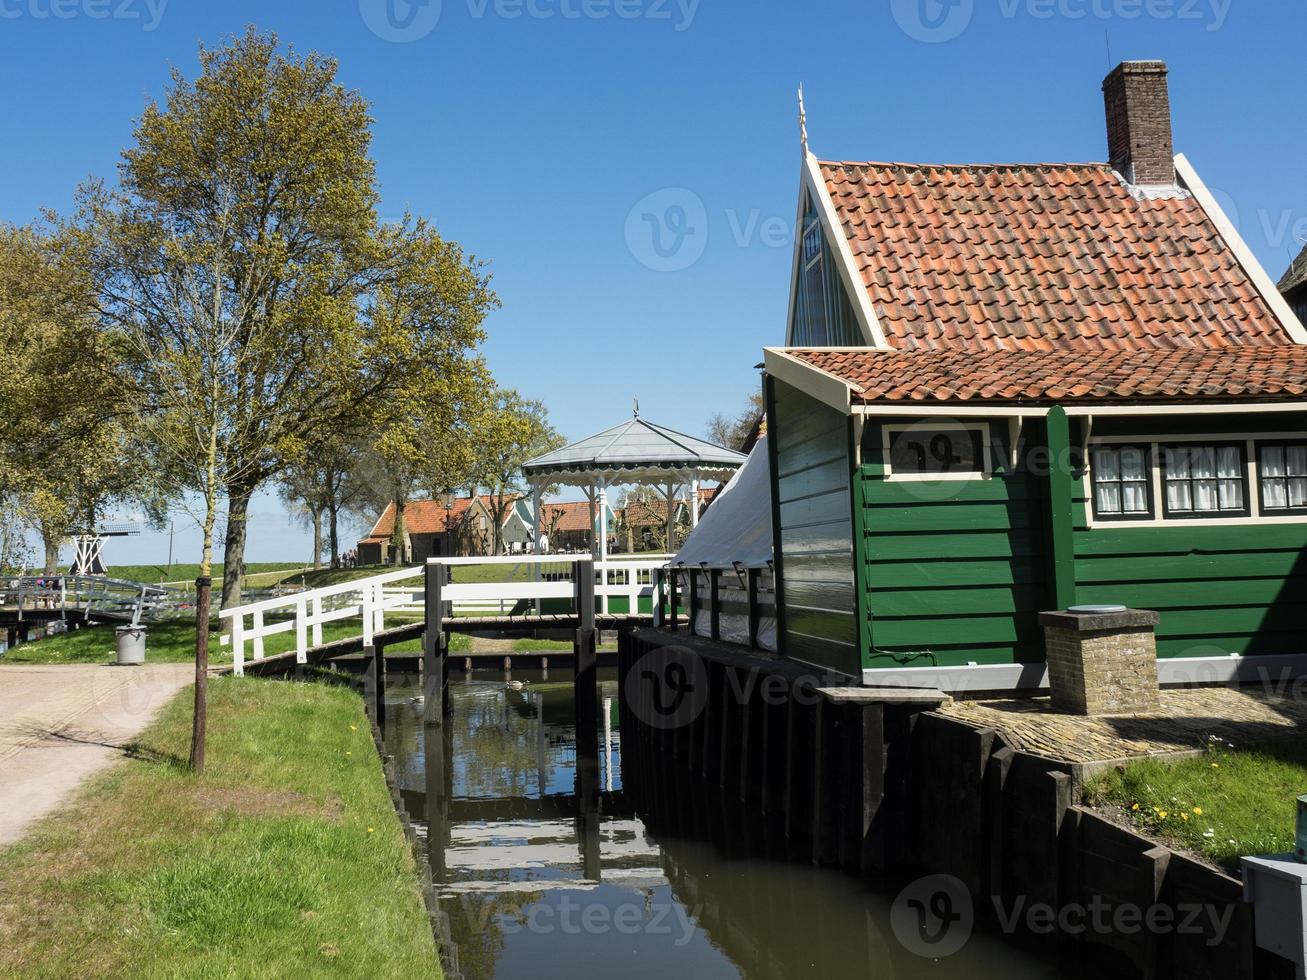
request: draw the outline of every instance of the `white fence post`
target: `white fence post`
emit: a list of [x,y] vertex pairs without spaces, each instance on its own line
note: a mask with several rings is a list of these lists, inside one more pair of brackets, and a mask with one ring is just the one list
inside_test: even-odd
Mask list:
[[264,633],[264,618],[262,609],[255,609],[253,616],[253,656],[256,661],[264,658],[264,645],[263,641]]
[[312,620],[312,641],[314,646],[321,646],[323,641],[322,625],[321,621],[322,613],[322,604],[320,595],[314,595],[311,602]]
[[366,583],[361,590],[362,637],[364,647],[373,646],[373,636],[375,621],[375,614],[373,609],[374,597],[374,589],[372,583]]
[[238,611],[231,618],[231,639],[233,646],[234,674],[239,677],[244,675],[245,650],[244,623],[244,614]]
[[301,664],[307,663],[307,623],[306,619],[307,609],[305,601],[301,598],[296,605],[296,663]]

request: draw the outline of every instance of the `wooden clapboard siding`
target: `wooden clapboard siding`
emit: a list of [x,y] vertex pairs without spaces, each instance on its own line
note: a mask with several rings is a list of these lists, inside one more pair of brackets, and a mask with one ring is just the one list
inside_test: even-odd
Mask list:
[[775,424],[768,432],[774,458],[775,515],[778,528],[778,569],[783,651],[789,657],[856,676],[861,669],[855,588],[848,417],[783,383],[774,380],[770,386]]
[[1307,637],[1301,625],[1307,621],[1307,525],[1291,524],[1208,526],[1178,523],[1167,527],[1079,527],[1076,532],[1077,601],[1084,602],[1118,602],[1159,611],[1158,646],[1162,657],[1209,656],[1232,652],[1244,654],[1307,652]]
[[[1007,424],[990,424],[992,477],[961,481],[915,482],[884,479],[882,425],[870,421],[864,430],[860,487],[863,521],[863,580],[871,622],[867,666],[898,666],[885,652],[901,655],[929,651],[940,664],[991,663],[1036,660],[1042,657],[1041,635],[1035,617],[1046,605],[1047,579],[1042,537],[1044,504],[1038,480],[1023,468],[1012,469]],[[929,665],[924,657],[912,665]]]

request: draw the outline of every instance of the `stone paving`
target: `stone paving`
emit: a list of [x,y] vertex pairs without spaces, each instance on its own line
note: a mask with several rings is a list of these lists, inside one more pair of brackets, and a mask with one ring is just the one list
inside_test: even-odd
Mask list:
[[1074,763],[1103,763],[1143,756],[1168,755],[1202,750],[1212,736],[1237,744],[1307,732],[1307,697],[1261,687],[1221,688],[1162,690],[1160,711],[1143,714],[1105,718],[1088,718],[1054,712],[1049,697],[956,701],[937,710],[943,715],[1000,731],[1009,745],[1021,751]]

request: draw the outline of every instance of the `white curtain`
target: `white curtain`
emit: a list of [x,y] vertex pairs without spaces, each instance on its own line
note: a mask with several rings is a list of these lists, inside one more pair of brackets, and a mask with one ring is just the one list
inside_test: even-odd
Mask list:
[[1297,508],[1307,506],[1307,446],[1267,446],[1262,449],[1260,459],[1264,506],[1269,509]]
[[1173,447],[1166,452],[1167,508],[1175,512],[1208,512],[1243,510],[1243,456],[1239,447],[1196,446],[1192,447]]
[[1093,464],[1095,479],[1096,508],[1099,513],[1110,514],[1121,513],[1120,470],[1118,455],[1116,450],[1095,450],[1093,454]]
[[1120,467],[1122,486],[1122,509],[1124,513],[1144,513],[1148,511],[1147,477],[1145,466],[1145,457],[1142,450],[1135,448],[1124,448],[1120,454]]

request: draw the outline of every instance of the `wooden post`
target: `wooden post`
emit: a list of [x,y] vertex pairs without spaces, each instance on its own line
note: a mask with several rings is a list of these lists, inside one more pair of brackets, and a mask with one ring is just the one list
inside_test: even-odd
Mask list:
[[447,580],[448,568],[442,563],[428,562],[425,568],[425,630],[423,642],[424,702],[424,721],[429,724],[440,724],[443,720],[447,697],[447,642],[444,621],[443,587]]
[[372,715],[375,722],[379,725],[381,720],[376,714],[377,705],[380,699],[378,676],[377,651],[373,644],[363,645],[362,651],[364,662],[364,668],[363,679],[365,704]]
[[677,631],[679,623],[679,613],[678,609],[679,599],[678,591],[679,581],[678,571],[674,568],[669,568],[668,574],[669,592],[669,601],[668,601],[671,631]]
[[372,655],[373,659],[373,671],[375,679],[374,703],[375,715],[378,725],[383,724],[385,719],[385,697],[386,671],[384,655],[384,644],[374,642]]
[[[665,621],[663,605],[666,575],[666,569],[661,567],[654,570],[653,577],[653,594],[651,598],[651,608],[653,620],[653,625],[657,628],[661,628]],[[634,613],[638,611],[634,606],[630,611]]]
[[689,631],[692,636],[696,635],[697,621],[697,614],[699,610],[699,591],[698,580],[699,568],[687,567],[689,578]]
[[204,772],[207,731],[207,683],[209,652],[209,620],[212,580],[211,576],[201,576],[196,579],[196,643],[193,725],[190,764],[192,770],[197,773]]
[[759,568],[747,568],[746,573],[746,584],[748,608],[748,644],[750,648],[756,649],[758,645],[758,636],[760,617],[758,594],[761,574]]
[[584,718],[594,721],[595,700],[597,693],[597,661],[596,644],[594,563],[589,561],[576,561],[573,566],[574,598],[577,614],[577,628],[574,641],[574,685],[578,731]]
[[1049,412],[1046,420],[1047,434],[1049,507],[1048,512],[1048,552],[1050,567],[1050,585],[1055,609],[1064,610],[1076,604],[1076,595],[1072,505],[1073,486],[1069,423],[1065,410],[1060,406],[1054,406]]
[[713,567],[709,572],[710,604],[710,638],[715,641],[720,641],[720,580],[721,570]]

